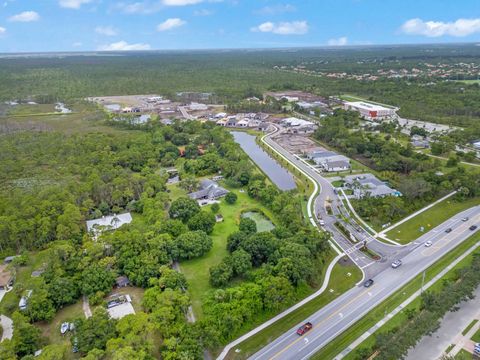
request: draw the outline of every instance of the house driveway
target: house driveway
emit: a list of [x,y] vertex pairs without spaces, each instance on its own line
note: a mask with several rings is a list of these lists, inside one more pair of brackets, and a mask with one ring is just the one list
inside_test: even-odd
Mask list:
[[11,319],[3,315],[0,315],[0,325],[2,326],[3,330],[3,332],[2,337],[0,342],[6,339],[11,339],[13,335],[13,323]]

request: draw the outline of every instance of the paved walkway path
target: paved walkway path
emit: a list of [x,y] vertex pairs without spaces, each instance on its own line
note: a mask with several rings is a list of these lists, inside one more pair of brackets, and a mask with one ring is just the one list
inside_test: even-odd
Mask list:
[[466,344],[473,343],[470,339],[473,334],[477,331],[480,326],[480,321],[463,337],[462,332],[474,319],[480,319],[480,287],[476,290],[474,299],[460,304],[458,311],[447,313],[441,322],[440,328],[431,336],[426,336],[422,338],[415,348],[411,349],[408,353],[406,360],[429,359],[438,359],[451,344],[456,344],[455,348],[450,351],[449,355],[453,356],[457,354]]
[[13,335],[13,323],[11,319],[4,315],[0,315],[0,324],[3,329],[3,333],[0,342],[6,339],[11,339]]
[[[344,358],[348,354],[374,333],[392,318],[406,307],[418,297],[421,295],[421,290],[419,289],[407,299],[403,302],[387,315],[364,333],[358,338],[354,341],[345,349],[341,353],[335,357],[335,360],[339,360]],[[447,266],[439,273],[424,285],[423,290],[425,291],[433,285],[438,281],[465,258],[469,255],[474,251],[480,247],[480,242],[477,242],[454,261]],[[428,357],[426,358],[416,358],[419,359],[434,359]]]
[[88,318],[92,316],[92,313],[89,304],[88,299],[84,294],[83,299],[82,307],[86,318]]

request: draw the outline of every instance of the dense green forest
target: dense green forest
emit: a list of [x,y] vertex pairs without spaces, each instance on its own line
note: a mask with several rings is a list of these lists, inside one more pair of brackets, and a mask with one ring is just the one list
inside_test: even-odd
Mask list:
[[[94,309],[92,318],[76,318],[75,342],[81,354],[93,359],[121,359],[126,358],[153,359],[157,353],[166,359],[201,359],[205,348],[214,348],[232,339],[253,324],[257,316],[277,313],[302,297],[329,254],[328,235],[309,229],[303,218],[298,193],[278,191],[253,165],[225,129],[210,123],[190,122],[175,122],[171,127],[153,123],[128,132],[69,134],[57,132],[18,132],[0,137],[2,186],[0,190],[0,243],[2,254],[21,254],[12,265],[21,274],[30,257],[42,259],[43,273],[38,277],[22,276],[2,303],[2,311],[13,318],[15,329],[13,340],[4,342],[0,351],[0,358],[19,359],[43,347],[46,353],[64,354],[70,348],[65,344],[49,344],[36,325],[51,322],[59,311],[86,296]],[[253,221],[244,218],[228,241],[229,255],[218,265],[211,268],[213,289],[203,298],[204,318],[194,323],[187,322],[186,314],[191,303],[186,278],[171,267],[174,262],[201,257],[212,249],[211,233],[215,224],[214,212],[200,208],[197,202],[187,197],[172,195],[166,188],[167,174],[161,169],[173,165],[179,167],[185,188],[196,188],[196,177],[223,173],[225,186],[232,188],[246,188],[248,195],[272,211],[277,221],[276,228],[270,232],[258,232]],[[110,319],[105,310],[104,300],[119,275],[126,275],[134,286],[145,289],[141,304],[142,312],[118,320]],[[113,232],[106,232],[95,241],[85,233],[84,220],[129,210],[134,214],[134,221]],[[32,291],[26,311],[17,311],[19,299],[28,289]],[[229,195],[226,204],[235,204],[237,196]],[[180,158],[179,146],[185,146],[185,156]]]
[[348,92],[374,100],[400,107],[400,116],[461,126],[477,126],[480,115],[480,93],[478,84],[467,84],[439,79],[432,84],[432,79],[385,79],[374,82],[316,77],[278,70],[273,67],[308,63],[321,64],[323,70],[352,72],[374,70],[380,66],[384,68],[395,68],[404,63],[414,66],[423,61],[455,63],[460,62],[475,62],[479,52],[478,47],[471,45],[365,47],[341,49],[313,49],[209,51],[185,52],[153,52],[126,54],[90,54],[59,56],[54,55],[26,58],[0,58],[0,100],[24,99],[32,97],[41,102],[51,102],[58,99],[65,100],[90,96],[156,93],[172,97],[177,91],[215,92],[216,102],[227,103],[260,94],[266,90],[303,89],[325,96],[336,95]]

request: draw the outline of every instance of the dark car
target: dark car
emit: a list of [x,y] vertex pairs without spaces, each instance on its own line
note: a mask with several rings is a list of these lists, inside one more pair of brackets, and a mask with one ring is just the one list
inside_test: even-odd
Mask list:
[[477,225],[473,225],[468,228],[472,231],[473,231],[477,229]]
[[444,231],[447,233],[450,233],[452,230],[452,228],[448,228]]
[[312,323],[310,322],[308,322],[304,324],[299,328],[298,329],[296,333],[301,336],[305,334],[306,332],[310,331],[313,327]]
[[364,287],[368,288],[368,287],[372,286],[374,282],[373,279],[368,279],[368,280],[364,282]]

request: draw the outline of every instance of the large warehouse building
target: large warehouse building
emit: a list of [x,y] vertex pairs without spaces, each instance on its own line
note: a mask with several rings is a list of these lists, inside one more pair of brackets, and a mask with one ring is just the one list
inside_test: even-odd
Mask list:
[[364,102],[344,102],[344,110],[351,110],[360,112],[361,116],[368,120],[381,120],[391,118],[395,113],[394,109],[388,108],[382,106]]

